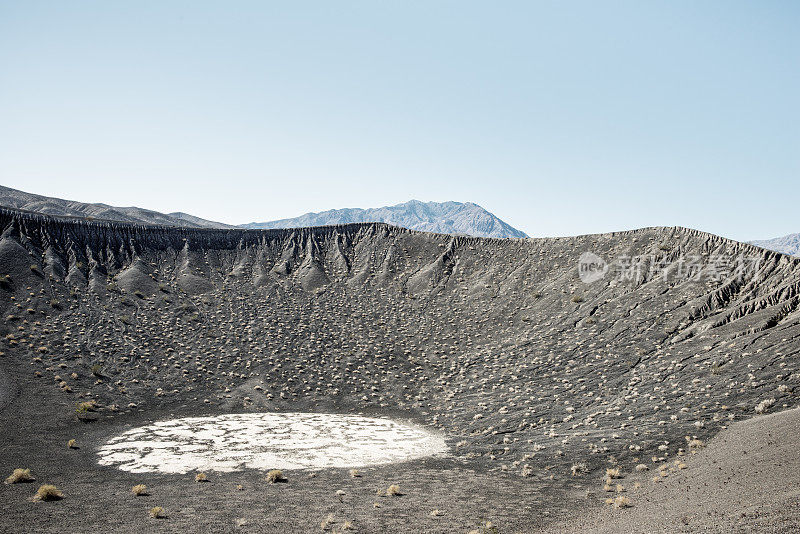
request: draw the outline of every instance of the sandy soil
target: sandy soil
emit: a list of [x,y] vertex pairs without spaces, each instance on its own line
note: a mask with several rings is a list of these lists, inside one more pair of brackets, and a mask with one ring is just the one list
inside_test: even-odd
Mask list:
[[544,532],[551,533],[733,532],[793,533],[800,531],[800,409],[791,409],[783,412],[755,417],[735,424],[720,433],[695,454],[679,458],[687,468],[666,470],[667,476],[660,476],[658,465],[650,463],[650,470],[645,474],[630,475],[618,482],[631,489],[624,492],[631,502],[631,508],[618,509],[608,506],[577,513],[567,521],[552,526]]

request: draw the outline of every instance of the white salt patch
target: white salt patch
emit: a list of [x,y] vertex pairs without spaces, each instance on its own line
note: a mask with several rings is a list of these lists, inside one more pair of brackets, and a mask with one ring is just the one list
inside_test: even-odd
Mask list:
[[385,419],[350,415],[297,413],[267,413],[263,414],[232,414],[210,417],[194,417],[159,422],[127,431],[108,440],[98,451],[100,464],[114,466],[126,471],[141,472],[184,473],[194,470],[205,471],[235,471],[247,468],[266,470],[270,469],[341,468],[386,464],[446,453],[447,447],[442,437],[426,430]]

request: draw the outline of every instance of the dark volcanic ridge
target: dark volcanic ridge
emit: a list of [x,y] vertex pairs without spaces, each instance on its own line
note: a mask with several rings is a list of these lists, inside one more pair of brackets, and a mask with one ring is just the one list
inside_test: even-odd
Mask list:
[[[735,421],[796,406],[800,342],[800,260],[702,232],[681,228],[656,228],[568,238],[505,240],[422,233],[377,223],[280,230],[190,229],[64,219],[0,208],[0,304],[3,308],[0,394],[5,432],[0,443],[6,470],[31,465],[41,475],[49,470],[66,492],[63,516],[37,516],[19,493],[9,497],[8,521],[69,528],[107,527],[113,507],[132,522],[114,528],[147,528],[146,512],[130,511],[131,504],[92,494],[93,481],[108,481],[116,471],[96,467],[93,449],[124,425],[185,414],[280,411],[358,412],[402,416],[445,433],[452,453],[449,459],[377,471],[382,481],[402,480],[409,495],[385,512],[372,512],[375,487],[366,487],[352,511],[364,531],[401,531],[406,524],[427,532],[462,532],[490,518],[504,531],[527,531],[565,513],[576,497],[600,489],[606,468],[619,468],[622,477],[640,463],[652,466],[691,454],[691,440],[705,441]],[[604,279],[587,285],[578,278],[578,257],[589,250],[604,258],[643,257],[662,264],[695,255],[702,266],[718,256],[758,258],[758,268],[744,275],[707,281],[679,271],[667,279],[645,268],[641,280]],[[308,482],[293,487],[291,478],[285,489],[300,516],[284,518],[281,511],[258,508],[258,514],[299,531],[313,531],[339,500],[323,498]],[[232,529],[232,511],[213,508],[202,518],[210,528]],[[61,438],[77,434],[86,444],[79,453],[67,453]],[[192,515],[175,512],[167,529],[190,528]],[[162,476],[152,480],[181,494],[185,481]],[[428,515],[430,503],[450,508],[447,522]],[[93,498],[105,508],[93,515],[80,508]],[[76,413],[76,405],[93,401],[91,411]],[[338,474],[326,472],[319,476],[333,485]],[[605,493],[592,497],[602,507]]]

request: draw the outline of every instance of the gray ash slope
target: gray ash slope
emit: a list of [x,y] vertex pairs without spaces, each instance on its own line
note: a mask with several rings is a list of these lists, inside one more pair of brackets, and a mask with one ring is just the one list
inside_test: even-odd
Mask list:
[[239,227],[253,229],[294,228],[369,222],[381,222],[413,230],[450,234],[461,234],[482,237],[507,238],[527,238],[525,233],[512,227],[485,209],[475,203],[445,202],[424,202],[412,200],[398,205],[370,209],[353,208],[335,209],[317,213],[308,213],[299,217],[266,222],[245,224]]
[[[687,447],[687,437],[708,438],[736,420],[752,417],[763,400],[769,412],[796,406],[800,342],[800,262],[794,258],[694,230],[658,228],[568,238],[504,240],[421,233],[377,223],[286,230],[186,229],[61,219],[1,209],[0,259],[3,350],[0,366],[35,406],[18,399],[1,414],[22,430],[2,437],[4,453],[19,460],[48,448],[31,446],[39,431],[73,427],[76,402],[97,401],[95,430],[140,413],[154,418],[182,410],[201,412],[302,410],[404,413],[445,433],[452,447],[452,470],[465,468],[504,477],[510,488],[597,489],[599,473],[613,464],[628,472],[651,456],[669,460]],[[660,262],[686,255],[757,255],[760,269],[743,278],[701,282],[684,275],[665,280],[647,273],[639,282],[582,284],[577,275],[578,256],[589,249],[604,257],[654,255]],[[500,523],[523,529],[540,508],[520,509],[505,495],[491,506],[508,507]],[[535,502],[534,492],[518,489],[520,502]],[[570,474],[575,464],[586,464],[586,473]],[[551,510],[570,503],[557,499]]]

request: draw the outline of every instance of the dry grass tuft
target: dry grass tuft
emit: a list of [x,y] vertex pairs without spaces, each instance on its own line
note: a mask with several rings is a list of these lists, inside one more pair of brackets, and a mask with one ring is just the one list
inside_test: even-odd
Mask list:
[[571,474],[574,478],[574,476],[579,476],[587,472],[587,467],[585,463],[578,463],[571,466]]
[[33,498],[33,500],[38,501],[52,501],[59,500],[63,498],[63,493],[59,490],[53,485],[48,484],[44,484],[39,487],[36,493]]
[[13,471],[5,480],[4,484],[13,484],[33,481],[35,478],[31,474],[30,469],[26,469],[18,468]]
[[692,439],[688,440],[688,446],[692,449],[699,449],[704,447],[705,445],[703,441],[699,439],[695,438],[696,439]]
[[164,517],[164,508],[159,506],[158,506],[151,508],[149,512],[150,517],[154,518],[155,519],[159,519]]
[[267,475],[267,482],[272,483],[285,482],[286,480],[281,470],[274,469],[269,471]]
[[635,468],[636,471],[639,472],[643,472],[649,470],[649,467],[645,464],[638,464]]
[[147,491],[146,485],[142,484],[138,484],[134,486],[133,486],[131,492],[136,496],[145,496],[147,495]]
[[611,479],[621,478],[621,473],[619,468],[607,468],[606,471],[606,478]]
[[613,502],[613,507],[616,509],[620,509],[627,508],[631,506],[631,502],[629,498],[624,496],[617,496]]
[[335,523],[335,518],[333,514],[329,514],[320,524],[321,529],[323,530],[327,530],[329,529],[331,525]]
[[400,490],[400,489],[399,485],[395,484],[393,484],[388,487],[386,491],[386,495],[391,496],[399,496],[403,495]]
[[775,404],[775,398],[768,398],[770,399],[765,399],[760,402],[755,408],[755,413],[759,414],[763,414],[767,412],[769,408]]

